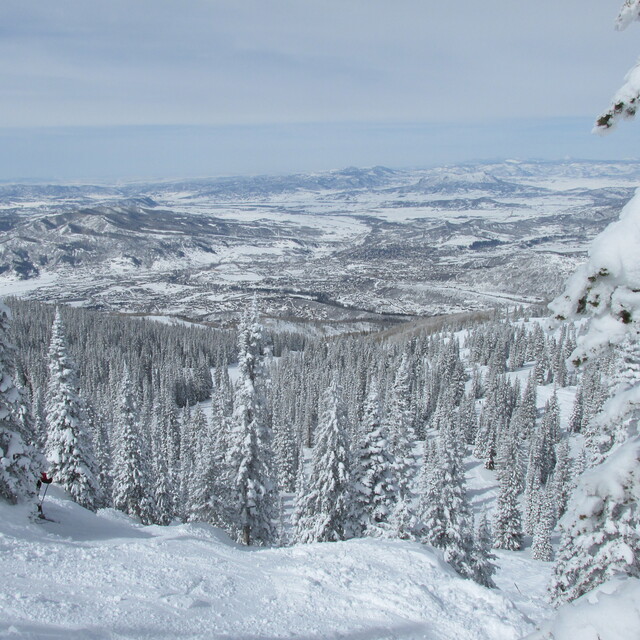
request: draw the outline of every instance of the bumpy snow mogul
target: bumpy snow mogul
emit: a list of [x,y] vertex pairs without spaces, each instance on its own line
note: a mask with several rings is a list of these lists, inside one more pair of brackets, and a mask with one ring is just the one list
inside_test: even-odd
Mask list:
[[[591,320],[587,333],[580,339],[572,357],[575,364],[581,364],[603,351],[613,352],[617,359],[616,372],[609,378],[610,396],[592,421],[587,438],[590,468],[583,473],[562,522],[563,538],[550,591],[555,605],[577,601],[562,608],[557,617],[536,637],[561,639],[587,636],[621,640],[637,636],[640,625],[640,517],[640,439],[638,425],[640,414],[640,352],[638,341],[640,324],[640,192],[621,211],[620,220],[612,224],[593,242],[588,262],[568,281],[566,292],[550,305],[558,318],[589,316]],[[612,107],[597,120],[596,131],[608,131],[621,119],[635,116],[640,95],[640,63],[626,77],[625,84],[614,97]],[[619,30],[640,18],[640,0],[626,0],[615,24]]]

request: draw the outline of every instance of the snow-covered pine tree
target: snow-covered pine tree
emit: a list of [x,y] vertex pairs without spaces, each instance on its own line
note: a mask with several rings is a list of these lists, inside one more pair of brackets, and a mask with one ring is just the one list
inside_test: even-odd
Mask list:
[[[438,396],[438,400],[430,422],[431,429],[438,432],[442,427],[447,428],[452,428],[453,417],[456,406],[454,395],[456,390],[445,383],[441,383],[440,390]],[[461,433],[464,439],[464,430]]]
[[594,356],[579,367],[583,370],[581,382],[581,386],[583,393],[583,403],[580,432],[584,434],[587,442],[587,447],[595,454],[593,462],[602,460],[598,450],[599,425],[595,423],[594,419],[601,410],[604,403],[611,391],[610,385],[605,383],[605,376],[606,364],[609,354]]
[[579,386],[575,396],[572,411],[569,422],[569,432],[574,433],[578,433],[581,431],[583,422],[584,404],[583,391],[582,386]]
[[165,526],[172,522],[175,512],[174,497],[175,493],[171,484],[171,479],[165,458],[160,454],[155,460],[153,484],[152,488],[154,505],[154,523]]
[[458,426],[457,427],[458,433],[464,434],[465,440],[467,444],[473,444],[478,430],[478,416],[475,407],[475,399],[471,393],[464,395],[461,401],[458,412],[457,417]]
[[97,412],[94,407],[88,407],[90,419],[94,457],[96,464],[96,470],[98,483],[102,491],[102,506],[111,506],[111,478],[112,460],[110,437],[110,426],[105,416]]
[[230,484],[230,473],[227,467],[227,453],[231,417],[224,415],[226,402],[224,393],[220,393],[221,387],[216,383],[212,415],[206,433],[199,438],[200,443],[193,476],[196,481],[191,490],[191,506],[189,520],[204,522],[233,531],[237,524],[237,516],[233,499],[233,490]]
[[92,443],[87,422],[87,414],[83,399],[81,399],[75,364],[69,353],[60,309],[56,309],[49,349],[49,379],[46,395],[46,418],[47,434],[45,453],[50,465],[49,471],[53,481],[66,490],[75,502],[88,509],[95,510],[100,504],[102,497],[102,491],[97,479],[97,467],[93,454]]
[[201,472],[209,466],[209,461],[203,458],[210,456],[209,427],[207,419],[201,406],[197,404],[190,415],[188,428],[189,456],[190,462],[185,473],[184,484],[186,489],[185,494],[185,503],[184,507],[187,519],[191,520],[196,499],[195,495],[200,490],[202,483]]
[[209,441],[200,453],[195,464],[195,471],[198,481],[191,491],[191,503],[189,513],[189,521],[204,522],[217,526],[227,528],[232,517],[229,512],[227,487],[222,487],[222,479],[225,475],[219,464],[217,457]]
[[449,388],[454,405],[458,404],[464,392],[466,377],[464,366],[460,358],[460,349],[459,344],[454,335],[450,335],[441,352],[437,365],[439,376],[442,382]]
[[[617,388],[592,422],[601,437],[599,441],[608,443],[603,449],[592,448],[592,465],[594,451],[601,462],[582,474],[567,507],[567,512],[561,521],[562,538],[550,590],[554,604],[569,602],[614,577],[626,575],[640,577],[640,510],[638,506],[640,499],[640,437],[637,432],[640,413],[640,383]],[[585,464],[580,458],[575,462],[578,469]],[[618,433],[612,442],[605,434]]]
[[519,434],[521,438],[529,439],[535,430],[537,413],[537,385],[534,375],[529,375],[522,399],[517,409]]
[[475,540],[472,564],[473,573],[472,578],[476,582],[490,588],[495,588],[495,583],[492,577],[495,574],[497,566],[492,562],[496,559],[496,555],[492,553],[493,537],[487,516],[486,511],[483,511],[477,531]]
[[496,373],[490,376],[488,381],[486,398],[483,405],[482,413],[474,444],[474,456],[484,459],[486,468],[492,470],[495,466],[498,444],[498,437],[505,429],[509,419],[511,410],[510,399],[511,388],[504,376]]
[[584,448],[581,448],[578,453],[572,465],[571,472],[574,489],[578,478],[580,477],[587,467],[586,452]]
[[518,497],[520,492],[521,476],[519,468],[519,436],[514,429],[510,429],[502,450],[502,456],[498,473],[500,484],[493,526],[494,536],[494,547],[499,549],[518,550],[522,547],[522,532],[521,515]]
[[35,445],[43,451],[46,440],[45,402],[45,387],[40,387],[33,390],[31,408],[32,406],[33,430],[33,440]]
[[610,381],[614,393],[624,392],[640,382],[640,344],[630,336],[626,336],[624,340],[615,347],[613,355],[613,374]]
[[36,480],[32,460],[32,451],[30,445],[31,435],[23,432],[17,417],[16,404],[20,398],[14,379],[14,350],[9,340],[10,310],[0,301],[0,498],[12,504],[27,499],[33,495]]
[[303,507],[307,497],[307,480],[305,470],[306,462],[303,448],[301,447],[298,453],[298,465],[296,473],[296,479],[294,499],[294,508],[291,514],[291,527],[293,531],[294,538],[299,527],[298,520],[307,516],[303,511]]
[[[563,387],[567,386],[568,374],[566,363],[566,360],[564,348],[564,340],[561,338],[558,342],[554,344],[552,351],[552,359],[553,381],[557,387]],[[563,331],[566,332],[566,326],[563,325]]]
[[271,440],[271,429],[265,415],[263,390],[262,345],[261,341],[262,333],[257,302],[254,297],[252,305],[244,314],[238,329],[238,341],[239,375],[235,385],[232,443],[229,459],[229,466],[232,477],[231,484],[234,489],[234,499],[237,522],[242,542],[247,545],[256,543],[264,545],[276,543],[279,502],[276,471],[274,467]]
[[565,438],[556,445],[556,466],[550,481],[550,486],[554,493],[554,500],[556,507],[555,521],[563,516],[566,510],[569,499],[574,486],[572,475],[571,460],[569,457],[569,443]]
[[381,525],[387,522],[397,502],[394,480],[394,460],[388,449],[388,429],[380,420],[380,403],[377,380],[372,378],[364,405],[361,429],[362,437],[362,444],[359,451],[356,472],[357,482],[356,507],[362,519],[361,524],[363,532],[374,535],[381,533]]
[[120,399],[116,417],[117,421],[114,443],[113,470],[112,474],[113,480],[112,490],[114,507],[132,516],[138,517],[143,524],[150,524],[154,518],[154,508],[150,483],[150,470],[146,467],[148,459],[145,453],[140,431],[138,408],[136,397],[128,367],[125,366],[120,389]]
[[556,457],[555,448],[560,440],[560,415],[556,389],[545,406],[541,427],[536,437],[541,439],[540,446],[538,452],[540,456],[538,463],[541,468],[541,480],[543,484],[546,484],[556,465]]
[[293,426],[282,414],[280,411],[274,411],[273,420],[273,426],[274,436],[273,440],[274,448],[274,452],[278,474],[278,484],[280,491],[288,493],[293,493],[295,489],[296,474],[298,463],[298,458],[299,444],[296,437]]
[[540,426],[534,433],[531,441],[524,490],[524,531],[529,534],[533,534],[535,526],[539,519],[542,496],[547,483],[555,467],[556,461],[555,447],[559,438],[559,412],[555,390],[553,396],[546,404],[544,417]]
[[169,479],[168,484],[173,494],[173,503],[174,515],[176,515],[179,507],[178,500],[180,481],[180,473],[182,448],[180,424],[177,408],[171,394],[166,386],[160,389],[155,419],[157,424],[157,429],[160,440],[158,451],[165,458]]
[[[619,436],[609,449],[601,452],[605,460],[582,474],[562,522],[563,536],[551,586],[552,600],[557,604],[570,601],[588,592],[613,576],[640,576],[639,508],[640,492],[640,381],[635,380],[624,390],[617,390],[601,409],[602,426],[611,426]],[[592,242],[587,263],[578,269],[568,282],[564,293],[549,305],[558,319],[590,315],[590,325],[572,355],[573,362],[579,364],[603,351],[626,342],[637,343],[640,332],[640,250],[640,191],[621,211],[619,220],[611,224]],[[627,75],[625,84],[614,97],[612,107],[597,119],[596,128],[606,132],[622,118],[635,116],[640,92],[640,62]],[[640,0],[625,0],[616,24],[621,30],[640,17]]]
[[36,420],[33,410],[30,389],[20,381],[20,376],[16,375],[14,378],[18,393],[18,400],[15,405],[15,417],[19,426],[19,432],[29,434],[29,440],[33,447],[38,441],[36,432]]
[[387,537],[414,541],[418,539],[419,535],[419,523],[411,499],[407,497],[396,503],[388,520],[388,524],[383,531],[383,535]]
[[476,400],[482,398],[485,392],[483,379],[482,372],[476,367],[473,372],[472,376],[470,393],[472,397]]
[[534,325],[529,337],[529,342],[527,355],[529,360],[536,362],[543,360],[545,356],[546,346],[546,342],[544,332],[540,324],[536,322]]
[[533,532],[532,549],[532,558],[544,561],[550,561],[553,557],[553,549],[551,543],[551,534],[555,524],[555,515],[557,508],[555,501],[555,496],[551,487],[547,487],[540,497],[540,506],[538,519],[534,526]]
[[640,438],[634,437],[626,445],[618,447],[602,464],[585,472],[570,502],[567,513],[562,521],[563,534],[550,589],[552,600],[556,605],[572,601],[613,577],[627,575],[640,578],[640,510],[638,506],[640,498]]
[[636,337],[626,336],[621,342],[612,348],[612,359],[615,364],[613,372],[604,379],[609,389],[610,400],[602,403],[600,412],[593,415],[584,429],[585,443],[590,456],[589,462],[591,466],[602,462],[614,447],[623,443],[636,432],[640,410],[637,396],[640,383],[640,344]]
[[544,490],[544,486],[541,481],[540,476],[540,468],[537,463],[533,448],[535,444],[534,442],[530,452],[525,481],[523,507],[523,531],[528,534],[532,535],[540,514],[541,500],[541,496]]
[[431,467],[424,493],[420,496],[419,509],[424,527],[423,542],[443,550],[445,559],[459,574],[470,578],[474,578],[474,543],[472,519],[467,495],[461,443],[457,441],[452,424],[442,426],[438,436],[438,448],[435,460]]
[[188,520],[190,506],[189,493],[192,483],[193,475],[194,457],[196,448],[193,433],[192,415],[190,406],[187,404],[181,412],[180,421],[180,461],[178,479],[179,478],[176,504],[178,516],[184,520]]
[[514,333],[513,338],[509,346],[509,351],[508,368],[510,371],[514,371],[519,368],[523,367],[526,359],[526,334],[524,328],[520,326]]
[[409,372],[408,357],[404,353],[396,373],[387,404],[383,424],[388,434],[388,451],[393,459],[393,484],[396,488],[396,498],[398,502],[411,496],[411,488],[416,476],[416,461],[414,453],[416,438],[412,425],[413,420],[410,414]]
[[354,507],[354,489],[351,468],[351,456],[345,417],[338,385],[335,379],[322,396],[320,406],[321,415],[316,434],[316,439],[313,450],[309,476],[304,494],[298,494],[294,516],[296,541],[306,543],[321,541],[336,541],[352,538],[358,527],[356,511]]

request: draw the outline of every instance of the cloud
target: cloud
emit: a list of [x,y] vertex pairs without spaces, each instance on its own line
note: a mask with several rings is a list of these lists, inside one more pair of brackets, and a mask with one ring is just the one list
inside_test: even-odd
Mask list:
[[511,0],[460,0],[455,3],[436,3],[425,0],[340,0],[182,0],[111,0],[102,4],[80,0],[3,0],[0,6],[0,121],[9,126],[275,123],[349,120],[378,121],[464,119],[483,117],[582,115],[597,112],[635,57],[635,43],[612,31],[609,8],[595,1],[573,0],[515,3]]
[[104,2],[81,0],[1,0],[0,5],[0,119],[4,161],[0,160],[0,177],[91,177],[176,176],[289,171],[375,164],[403,166],[499,157],[609,157],[634,154],[634,141],[591,141],[589,121],[601,110],[640,51],[633,28],[621,35],[611,28],[616,8],[596,0],[539,0],[533,4],[505,0],[458,0],[454,3],[413,0],[115,0]]

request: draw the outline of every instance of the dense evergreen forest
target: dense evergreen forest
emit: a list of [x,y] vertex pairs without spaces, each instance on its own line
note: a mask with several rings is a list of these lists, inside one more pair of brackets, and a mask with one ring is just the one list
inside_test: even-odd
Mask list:
[[[486,318],[471,315],[421,329],[419,325],[375,333],[319,338],[297,333],[276,334],[263,328],[255,299],[234,331],[116,316],[10,299],[12,322],[4,315],[5,359],[15,373],[13,415],[25,448],[32,447],[33,470],[46,470],[77,502],[90,509],[114,507],[149,525],[193,520],[215,524],[244,544],[277,545],[376,536],[418,540],[442,550],[445,558],[461,575],[493,587],[494,549],[519,550],[528,539],[535,559],[552,560],[552,530],[564,514],[582,470],[598,463],[622,435],[594,420],[627,366],[628,350],[614,348],[577,370],[566,366],[583,326],[572,322],[551,324],[520,309]],[[590,554],[567,554],[560,550],[552,596],[558,602],[576,597],[606,576],[580,570]],[[472,505],[466,485],[469,464],[496,473],[500,490],[495,504]],[[561,425],[558,393],[573,399],[572,416]],[[18,484],[6,482],[4,494],[17,500]],[[573,578],[567,578],[566,564],[573,565]],[[563,550],[574,540],[568,531]]]

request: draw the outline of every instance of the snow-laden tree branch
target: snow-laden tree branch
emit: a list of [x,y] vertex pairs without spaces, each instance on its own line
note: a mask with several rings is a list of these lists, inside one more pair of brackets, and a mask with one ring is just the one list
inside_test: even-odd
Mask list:
[[572,357],[577,364],[598,352],[601,348],[611,344],[621,344],[627,336],[636,337],[640,332],[640,254],[638,250],[640,243],[640,192],[621,211],[619,220],[608,226],[593,242],[590,248],[588,261],[574,273],[568,281],[564,293],[551,303],[550,307],[558,319],[586,316],[592,318],[588,333],[579,339],[577,348]]
[[632,119],[636,114],[640,101],[640,61],[627,74],[623,85],[616,93],[613,98],[610,107],[597,118],[594,132],[599,133],[607,133],[622,119]]
[[[593,132],[602,134],[607,133],[622,119],[632,119],[636,114],[640,101],[640,60],[625,76],[624,83],[616,93],[612,99],[610,107],[598,117]],[[615,23],[616,30],[625,30],[633,21],[640,20],[640,0],[626,0],[621,9]]]
[[640,0],[625,0],[617,18],[615,24],[616,29],[621,31],[627,28],[634,20],[640,20]]

